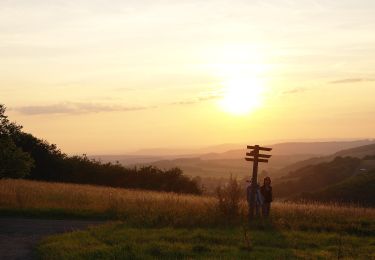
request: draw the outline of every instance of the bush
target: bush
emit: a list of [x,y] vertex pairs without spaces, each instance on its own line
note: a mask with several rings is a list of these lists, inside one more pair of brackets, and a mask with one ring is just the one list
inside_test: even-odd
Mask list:
[[234,178],[231,176],[228,182],[224,187],[222,186],[217,187],[216,191],[217,199],[218,199],[217,204],[219,211],[225,216],[233,220],[234,219],[240,215],[240,206],[241,198],[243,195],[240,185],[236,178]]

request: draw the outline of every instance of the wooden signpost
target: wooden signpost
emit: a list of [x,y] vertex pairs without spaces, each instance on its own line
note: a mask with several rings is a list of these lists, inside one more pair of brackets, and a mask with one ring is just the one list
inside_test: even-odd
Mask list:
[[247,152],[246,155],[245,160],[253,162],[253,169],[251,181],[251,191],[250,195],[249,212],[249,220],[253,219],[254,217],[255,202],[255,198],[257,186],[258,163],[268,163],[268,159],[271,158],[271,155],[264,154],[260,154],[260,151],[268,151],[268,152],[272,150],[272,148],[262,147],[258,146],[260,145],[250,146],[248,144],[247,149],[253,150],[251,152]]

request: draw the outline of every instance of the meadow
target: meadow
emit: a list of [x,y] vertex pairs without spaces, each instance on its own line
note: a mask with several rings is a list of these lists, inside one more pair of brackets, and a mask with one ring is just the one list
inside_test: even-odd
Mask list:
[[219,210],[216,197],[184,195],[169,193],[120,189],[84,185],[38,182],[23,180],[0,180],[0,215],[23,216],[43,218],[80,218],[109,220],[108,224],[82,231],[53,236],[42,241],[37,249],[38,255],[43,259],[74,259],[95,258],[99,259],[142,258],[174,258],[178,257],[227,258],[271,258],[286,259],[293,258],[327,259],[334,258],[357,259],[375,259],[375,209],[331,204],[273,202],[272,215],[268,220],[257,220],[247,225],[246,210],[246,202],[241,202],[239,216],[226,216]]

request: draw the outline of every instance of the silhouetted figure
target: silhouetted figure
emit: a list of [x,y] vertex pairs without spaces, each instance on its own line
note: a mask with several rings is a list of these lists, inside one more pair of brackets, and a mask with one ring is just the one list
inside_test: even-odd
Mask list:
[[262,195],[264,199],[262,206],[262,213],[263,217],[268,217],[270,213],[271,203],[273,200],[272,190],[271,181],[270,177],[266,177],[265,176],[263,185],[260,189]]
[[[256,217],[260,215],[260,208],[262,207],[263,203],[263,197],[260,190],[260,185],[258,184],[256,185],[255,198],[255,205],[254,205]],[[251,181],[247,181],[249,184],[247,188],[247,199],[250,209],[251,199],[251,185],[252,187]]]

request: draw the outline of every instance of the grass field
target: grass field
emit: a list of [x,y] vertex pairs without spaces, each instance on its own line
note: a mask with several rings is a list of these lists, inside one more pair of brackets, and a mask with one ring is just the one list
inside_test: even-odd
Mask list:
[[246,241],[241,228],[196,228],[192,229],[182,228],[134,228],[122,223],[114,223],[84,231],[49,237],[42,242],[38,249],[41,259],[151,259],[155,258],[170,259],[182,258],[235,259],[335,259],[339,258],[352,259],[374,259],[375,240],[371,238],[331,232],[314,232],[265,229],[261,230],[256,229],[248,233],[248,237]]
[[215,198],[109,188],[81,185],[36,182],[21,180],[0,180],[0,214],[5,215],[12,215],[61,218],[98,218],[107,219],[115,222],[88,230],[50,237],[42,242],[38,248],[38,253],[42,259],[65,259],[94,258],[98,259],[151,258],[201,257],[206,258],[268,258],[287,259],[294,258],[327,259],[342,257],[348,259],[375,259],[375,209],[333,205],[309,204],[273,203],[271,219],[265,221],[259,220],[250,225],[246,225],[246,203],[242,203],[242,215],[235,218],[229,218],[221,214],[217,207]]

